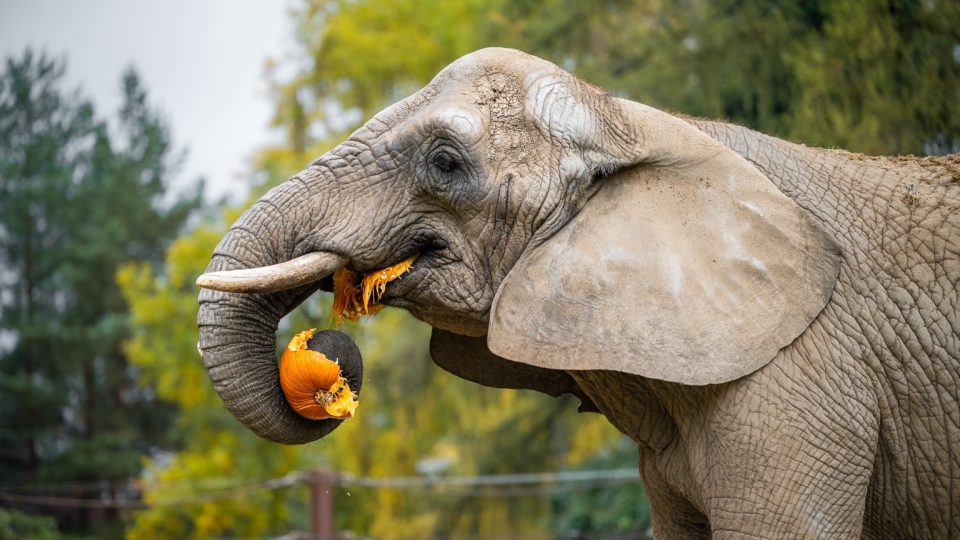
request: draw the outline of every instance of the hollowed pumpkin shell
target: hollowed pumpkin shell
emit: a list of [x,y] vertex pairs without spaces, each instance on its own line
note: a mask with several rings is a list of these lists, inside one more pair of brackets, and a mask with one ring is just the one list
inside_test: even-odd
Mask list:
[[[312,339],[317,329],[309,329],[294,336],[285,350],[281,359],[279,376],[281,388],[291,408],[300,415],[306,418],[315,420],[332,418],[341,419],[349,418],[353,416],[359,403],[358,396],[350,387],[350,382],[343,376],[339,357],[332,360],[323,352],[311,349],[308,344],[316,343]],[[335,332],[348,341],[353,350],[357,349],[345,335]],[[359,363],[359,356],[357,352],[355,361]]]

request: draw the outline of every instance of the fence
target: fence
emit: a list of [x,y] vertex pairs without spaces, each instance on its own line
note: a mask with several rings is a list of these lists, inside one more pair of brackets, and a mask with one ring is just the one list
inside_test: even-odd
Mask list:
[[[316,540],[337,540],[334,524],[335,490],[340,487],[357,487],[399,490],[415,492],[424,491],[462,496],[521,496],[556,493],[566,490],[586,489],[639,481],[637,469],[594,470],[542,473],[466,476],[360,477],[328,470],[298,471],[281,477],[238,483],[232,479],[207,479],[205,485],[215,487],[206,492],[145,502],[139,497],[138,480],[122,482],[24,483],[0,483],[0,501],[23,505],[69,508],[127,509],[197,504],[240,497],[251,493],[300,485],[309,486],[310,532],[286,537]],[[96,498],[66,497],[49,493],[61,493],[67,489],[92,490],[100,493]],[[607,537],[611,539],[627,539],[648,538],[648,531]],[[218,484],[227,486],[217,489]]]

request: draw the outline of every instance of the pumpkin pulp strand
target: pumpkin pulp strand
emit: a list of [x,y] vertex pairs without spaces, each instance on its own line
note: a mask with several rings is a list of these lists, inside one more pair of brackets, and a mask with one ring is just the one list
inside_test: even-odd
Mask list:
[[362,276],[351,267],[343,267],[335,272],[333,278],[334,299],[332,312],[336,325],[341,324],[343,318],[353,321],[358,320],[361,315],[374,315],[384,307],[379,302],[386,290],[386,285],[409,271],[419,254],[415,254],[400,262],[391,266]]

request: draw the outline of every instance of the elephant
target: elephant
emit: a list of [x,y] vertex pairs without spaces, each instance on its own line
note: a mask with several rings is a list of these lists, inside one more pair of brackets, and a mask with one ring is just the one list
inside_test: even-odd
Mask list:
[[442,70],[426,87],[377,114],[343,142],[253,204],[222,238],[199,285],[199,348],[213,384],[230,411],[254,433],[282,444],[306,443],[330,433],[340,420],[310,421],[293,414],[278,388],[275,338],[279,319],[317,290],[331,290],[330,273],[346,264],[368,273],[420,254],[408,275],[388,285],[382,303],[404,309],[432,326],[430,353],[439,367],[483,385],[579,396],[582,410],[599,412],[638,445],[640,474],[649,495],[655,535],[660,538],[960,538],[960,157],[873,157],[793,143],[728,123],[676,115],[606,93],[547,61],[516,50],[492,48],[469,53]]

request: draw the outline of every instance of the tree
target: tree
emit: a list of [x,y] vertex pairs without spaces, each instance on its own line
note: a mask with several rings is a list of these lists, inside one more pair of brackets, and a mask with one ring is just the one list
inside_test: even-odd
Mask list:
[[795,97],[787,114],[789,120],[786,135],[816,145],[835,146],[873,154],[909,153],[920,154],[944,154],[960,151],[960,31],[960,4],[953,2],[882,0],[863,2],[852,0],[820,0],[814,26],[783,55],[795,78]]
[[955,2],[904,0],[816,0],[800,2],[749,0],[654,2],[615,0],[588,3],[569,0],[519,0],[504,8],[508,19],[514,22],[512,44],[551,60],[611,92],[664,109],[691,115],[727,120],[805,143],[877,154],[957,152],[960,148],[960,116],[955,105],[960,99],[960,6]]
[[449,3],[432,0],[396,0],[386,7],[375,2],[343,0],[321,1],[303,0],[294,15],[297,22],[297,39],[305,66],[289,80],[275,81],[276,108],[275,123],[288,134],[288,146],[299,153],[313,145],[328,143],[389,104],[405,97],[425,84],[443,67],[458,57],[484,45],[489,36],[498,33],[504,22],[499,7],[503,0],[471,0]]
[[58,531],[56,522],[53,518],[40,516],[32,516],[10,509],[0,508],[0,538],[5,539],[28,538],[32,540],[66,540],[67,538]]
[[[0,83],[0,256],[3,279],[0,298],[4,353],[0,361],[0,405],[5,422],[0,435],[0,473],[6,480],[39,481],[125,480],[141,471],[143,456],[166,438],[171,408],[157,403],[150,391],[140,388],[120,346],[128,331],[126,307],[118,288],[111,285],[118,265],[131,258],[158,262],[170,240],[200,205],[202,185],[189,195],[170,196],[167,189],[177,166],[168,130],[162,119],[148,106],[146,92],[132,69],[122,78],[123,104],[113,125],[95,115],[93,106],[77,92],[64,89],[64,63],[28,50],[21,57],[8,59]],[[60,514],[68,526],[82,530],[94,525],[90,513]],[[114,496],[113,487],[107,484],[102,496]]]
[[69,225],[58,220],[69,212],[68,200],[63,195],[72,191],[83,169],[95,131],[92,106],[75,95],[64,95],[58,87],[63,74],[62,65],[28,51],[21,60],[8,59],[0,85],[0,172],[0,211],[4,277],[2,322],[6,330],[2,374],[4,417],[20,423],[6,426],[2,435],[7,470],[23,468],[32,471],[39,469],[43,449],[52,445],[53,429],[60,419],[63,398],[55,384],[35,384],[39,379],[51,383],[58,381],[70,367],[59,355],[48,353],[62,342],[54,325],[58,322],[58,306],[64,299],[59,271],[63,258],[61,249],[66,243]]

